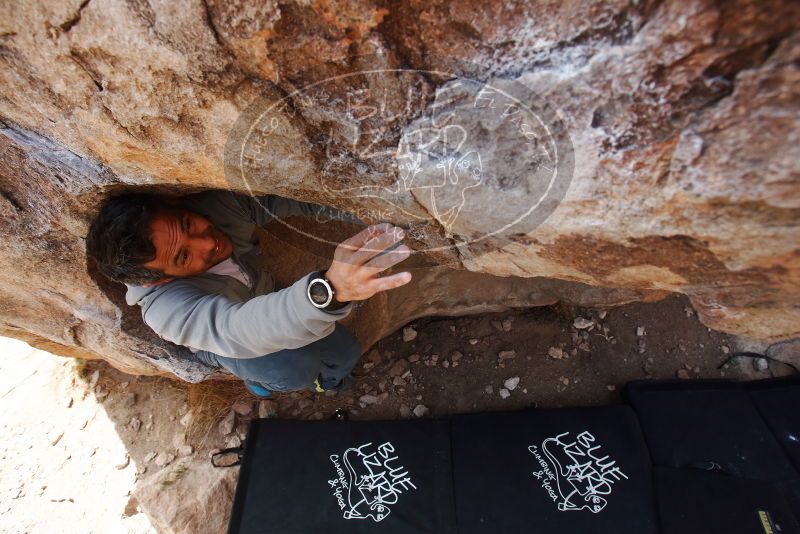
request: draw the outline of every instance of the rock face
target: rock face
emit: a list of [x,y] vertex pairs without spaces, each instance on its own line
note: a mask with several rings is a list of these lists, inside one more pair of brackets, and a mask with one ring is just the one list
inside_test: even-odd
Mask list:
[[[162,470],[156,474],[151,475],[137,485],[134,496],[135,500],[144,504],[150,522],[158,531],[173,534],[211,533],[226,532],[233,500],[239,469],[221,469],[212,467],[208,459],[202,459],[184,459],[178,468]],[[165,486],[165,481],[171,481],[169,470],[173,473],[185,473],[177,476],[173,474],[172,479],[177,478],[177,482]]]
[[[160,340],[123,301],[123,288],[102,279],[85,257],[83,237],[103,196],[126,188],[180,194],[213,187],[276,194],[350,210],[369,222],[385,219],[405,227],[415,250],[413,284],[362,304],[349,320],[365,347],[412,318],[432,314],[461,314],[566,301],[588,306],[604,306],[680,292],[690,296],[704,323],[714,328],[765,340],[800,336],[800,160],[795,153],[800,134],[800,6],[791,0],[624,2],[439,1],[392,3],[363,1],[76,0],[40,1],[0,5],[0,248],[0,332],[62,354],[105,358],[129,373],[172,373],[194,382],[210,371],[186,357],[188,352]],[[299,233],[280,225],[267,231],[274,242],[266,265],[288,281],[304,273],[300,267],[324,261]],[[343,226],[330,229],[332,241],[349,236]],[[512,110],[502,98],[522,103]],[[550,170],[558,180],[541,181]]]

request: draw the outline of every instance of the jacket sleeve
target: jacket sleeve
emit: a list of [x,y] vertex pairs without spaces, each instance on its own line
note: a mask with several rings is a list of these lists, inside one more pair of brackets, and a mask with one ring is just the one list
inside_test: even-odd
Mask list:
[[182,284],[179,280],[171,282],[147,304],[142,313],[145,323],[163,338],[176,344],[210,352],[232,358],[255,358],[285,349],[299,348],[327,336],[334,331],[336,321],[347,316],[353,308],[352,302],[339,310],[328,312],[314,307],[307,298],[306,291],[309,280],[313,273],[309,273],[290,286],[279,291],[255,297],[243,303],[232,301],[222,295],[205,293],[190,284]]
[[332,207],[271,195],[265,195],[253,197],[239,194],[236,198],[243,210],[256,225],[263,226],[273,219],[292,216],[314,217],[318,222],[323,223],[333,220],[340,220],[364,224],[361,220],[349,213]]

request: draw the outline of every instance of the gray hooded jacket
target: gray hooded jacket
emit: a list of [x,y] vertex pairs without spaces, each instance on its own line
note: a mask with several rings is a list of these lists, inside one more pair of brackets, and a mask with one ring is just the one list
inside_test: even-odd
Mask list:
[[323,213],[356,222],[362,222],[352,216],[320,205],[272,196],[252,197],[222,190],[211,190],[182,197],[181,203],[188,209],[206,216],[216,228],[228,235],[233,244],[233,258],[245,271],[252,282],[252,290],[233,277],[209,273],[181,278],[151,287],[127,284],[126,300],[129,305],[140,304],[144,322],[163,339],[196,351],[206,351],[232,358],[256,358],[284,349],[301,347],[326,336],[334,330],[336,321],[347,316],[353,308],[352,303],[339,310],[329,312],[313,307],[305,293],[312,273],[308,273],[287,288],[276,291],[273,277],[261,267],[261,249],[254,231],[256,226],[263,226],[273,218],[293,215],[318,216]]

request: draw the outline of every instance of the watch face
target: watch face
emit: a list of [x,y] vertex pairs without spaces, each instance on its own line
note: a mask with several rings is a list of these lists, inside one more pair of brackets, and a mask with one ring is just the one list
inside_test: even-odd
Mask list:
[[311,284],[309,288],[309,295],[313,302],[319,305],[324,305],[330,296],[327,288],[325,284],[320,281],[314,280]]

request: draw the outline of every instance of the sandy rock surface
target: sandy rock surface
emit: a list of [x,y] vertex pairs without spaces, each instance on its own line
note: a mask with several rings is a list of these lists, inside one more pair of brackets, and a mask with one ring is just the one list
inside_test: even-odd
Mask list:
[[0,532],[11,534],[55,532],[70,534],[158,534],[145,514],[126,511],[135,482],[136,467],[117,431],[115,422],[91,393],[83,396],[84,387],[74,387],[73,360],[54,356],[9,338],[0,338],[0,427],[3,437],[0,443]]
[[[481,0],[384,3],[367,0],[318,2],[236,0],[141,2],[35,0],[0,5],[0,215],[0,332],[58,353],[110,360],[117,368],[138,374],[174,374],[191,382],[208,378],[212,373],[146,329],[137,310],[124,304],[122,287],[104,281],[86,260],[83,239],[97,205],[111,191],[136,188],[175,194],[217,187],[310,200],[403,226],[420,257],[409,298],[380,300],[356,322],[366,347],[418,316],[485,312],[562,302],[592,306],[658,298],[669,292],[687,294],[703,323],[716,329],[767,341],[799,336],[800,264],[797,253],[800,161],[796,153],[800,99],[800,6],[793,0],[738,0],[721,4],[705,0],[554,2]],[[443,135],[433,125],[442,108],[452,110],[472,137],[438,164],[411,176],[420,154],[412,141],[423,131]],[[418,76],[407,73],[432,70],[477,75],[489,88],[519,88],[544,122],[541,127],[509,118],[508,109],[473,86],[448,99],[456,84],[446,76]],[[545,196],[536,177],[550,168],[569,176]],[[499,233],[511,216],[540,205],[537,215]],[[294,265],[287,243],[311,251],[296,235],[281,248],[279,264]],[[253,144],[241,136],[270,108]],[[486,105],[486,113],[464,114],[477,99]],[[334,227],[328,238],[341,241],[351,230]],[[238,147],[251,146],[248,158],[230,159]],[[389,72],[379,77],[351,74],[376,71]],[[309,271],[284,273],[293,281]],[[443,182],[461,186],[437,191]]]

